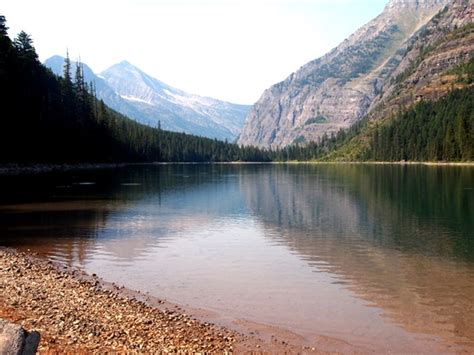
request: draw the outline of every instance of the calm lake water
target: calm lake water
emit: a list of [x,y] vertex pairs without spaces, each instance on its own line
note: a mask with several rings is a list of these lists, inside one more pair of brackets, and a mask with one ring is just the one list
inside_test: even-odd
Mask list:
[[314,340],[317,335],[333,337],[374,351],[427,352],[474,351],[474,167],[373,165],[257,165],[157,165],[23,177],[0,177],[0,241],[5,245],[38,252],[53,260],[76,266],[101,277],[179,304],[208,309],[230,317],[263,323],[287,329]]

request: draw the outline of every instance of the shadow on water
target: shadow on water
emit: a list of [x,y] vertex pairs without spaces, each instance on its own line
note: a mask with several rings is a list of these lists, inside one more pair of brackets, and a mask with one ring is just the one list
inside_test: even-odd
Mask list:
[[[149,247],[155,245],[167,227],[162,225],[158,219],[154,225],[147,224],[148,241],[137,242],[137,236],[144,232],[144,227],[133,222],[140,219],[146,208],[157,214],[162,213],[162,197],[165,196],[166,204],[174,210],[191,209],[188,213],[207,210],[207,213],[225,213],[230,210],[222,205],[242,205],[242,200],[235,196],[217,200],[218,204],[213,211],[203,208],[202,203],[209,205],[210,199],[220,194],[226,194],[224,181],[230,176],[228,167],[221,165],[184,165],[151,165],[112,169],[74,171],[76,172],[15,176],[0,176],[0,232],[2,245],[15,247],[25,250],[30,249],[45,255],[58,257],[63,262],[83,264],[86,255],[94,251],[97,241],[135,238],[137,250],[129,250],[116,256],[131,260]],[[127,222],[113,223],[117,217],[124,217]],[[129,246],[134,248],[134,241],[130,241]],[[180,217],[179,212],[175,215],[170,217]]]

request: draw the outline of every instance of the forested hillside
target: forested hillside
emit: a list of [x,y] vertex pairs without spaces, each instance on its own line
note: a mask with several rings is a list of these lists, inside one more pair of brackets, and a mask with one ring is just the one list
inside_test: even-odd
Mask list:
[[391,119],[372,125],[365,121],[365,126],[359,135],[341,145],[325,157],[325,160],[345,160],[350,156],[352,160],[391,161],[474,161],[474,92],[472,88],[453,91],[447,96],[436,102],[424,101],[418,103],[408,110],[399,112]]
[[[296,160],[357,161],[474,161],[474,155],[474,27],[472,22],[460,27],[454,26],[452,30],[445,26],[442,31],[436,26],[441,20],[448,24],[452,24],[450,13],[456,11],[454,6],[451,12],[447,10],[439,14],[430,26],[423,28],[413,40],[409,52],[414,52],[404,65],[405,69],[396,75],[390,90],[384,94],[384,99],[363,119],[346,130],[340,130],[337,134],[325,135],[317,141],[304,146],[294,145],[284,149],[285,154],[278,154]],[[465,5],[458,8],[465,11]]]
[[[0,15],[0,100],[2,127],[0,131],[0,163],[125,162],[188,162],[320,160],[423,161],[474,161],[474,67],[473,60],[459,64],[425,85],[420,90],[440,88],[451,92],[437,100],[426,100],[422,98],[413,106],[401,106],[397,113],[389,113],[385,109],[383,117],[376,120],[369,116],[347,129],[331,135],[325,135],[316,142],[303,145],[296,144],[277,150],[263,150],[253,147],[243,147],[225,142],[179,133],[170,132],[140,124],[112,110],[96,98],[94,89],[85,83],[82,65],[74,65],[73,69],[68,58],[65,63],[63,77],[56,76],[39,62],[32,40],[28,34],[22,32],[12,41],[8,35],[5,18]],[[455,31],[457,37],[471,33],[472,24]],[[396,102],[400,94],[397,94],[392,101]],[[401,95],[409,91],[401,90]]]
[[474,161],[474,91],[472,87],[452,91],[449,95],[435,102],[427,101],[421,101],[409,109],[399,112],[392,117],[380,122],[371,122],[367,118],[354,125],[349,130],[341,130],[338,134],[329,136],[325,134],[320,141],[303,146],[293,145],[273,153],[276,160],[287,160],[308,161],[312,160],[327,161]]
[[239,160],[264,161],[270,159],[269,153],[253,148],[240,149],[237,145],[180,133],[174,133],[163,130],[159,127],[153,128],[139,124],[112,110],[94,96],[94,90],[85,83],[82,66],[78,65],[72,68],[69,59],[65,63],[64,78],[58,77],[40,63],[31,37],[23,31],[13,40],[9,37],[5,17],[0,15],[0,102],[2,127],[0,131],[0,162],[30,163],[43,162],[119,162],[156,161],[234,161]]

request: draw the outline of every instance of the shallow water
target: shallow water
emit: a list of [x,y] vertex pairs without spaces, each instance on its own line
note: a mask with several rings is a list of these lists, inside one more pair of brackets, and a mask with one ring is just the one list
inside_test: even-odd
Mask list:
[[56,261],[73,265],[130,288],[148,292],[176,303],[213,310],[231,317],[269,324],[293,331],[311,340],[318,335],[333,337],[373,351],[424,352],[474,351],[474,167],[456,167],[374,165],[151,165],[139,167],[23,177],[0,177],[0,232],[2,244],[40,253]]

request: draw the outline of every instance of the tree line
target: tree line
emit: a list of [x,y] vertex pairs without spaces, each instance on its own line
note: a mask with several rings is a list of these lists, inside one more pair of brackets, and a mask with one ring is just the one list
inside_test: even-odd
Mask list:
[[238,145],[182,133],[171,132],[143,125],[131,120],[106,106],[103,101],[96,98],[94,85],[85,84],[82,65],[78,63],[73,69],[68,54],[65,61],[63,77],[56,76],[39,62],[31,37],[23,31],[13,40],[9,37],[5,17],[0,15],[0,103],[2,128],[0,132],[0,162],[30,163],[35,162],[146,162],[158,161],[173,162],[272,161],[272,152],[252,147],[239,147]]
[[370,143],[365,155],[368,160],[385,161],[474,161],[474,88],[466,88],[461,90],[456,90],[436,102],[421,102],[405,112],[401,112],[386,124],[382,124],[374,130],[370,137]]
[[366,118],[337,134],[325,135],[318,140],[305,145],[295,144],[281,149],[269,150],[243,146],[182,133],[171,132],[138,123],[107,107],[102,100],[97,100],[94,85],[85,83],[82,65],[78,62],[73,69],[68,54],[65,61],[63,77],[55,75],[40,63],[31,37],[22,30],[13,41],[9,37],[5,17],[0,15],[0,162],[30,163],[43,162],[158,162],[299,161],[323,160],[333,157],[335,152],[345,147],[351,149],[351,142],[362,139],[366,143],[353,145],[358,151],[354,158],[360,160],[395,161],[405,160],[416,161],[474,161],[474,95],[472,86],[473,70],[472,60],[456,69],[455,74],[468,85],[465,89],[457,90],[436,102],[421,102],[376,126]]
[[[435,102],[427,101],[422,101],[407,109],[401,111],[386,120],[376,123],[370,121],[366,118],[353,125],[349,129],[341,130],[337,134],[325,135],[316,142],[312,142],[304,146],[294,145],[273,152],[273,159],[282,161],[287,160],[305,161],[316,160],[330,160],[338,157],[338,150],[353,150],[350,160],[369,161],[474,161],[474,88],[468,87],[451,91],[448,95]],[[472,72],[463,72],[462,81],[472,77]],[[469,63],[462,67],[467,68]],[[469,67],[472,68],[472,60]]]

